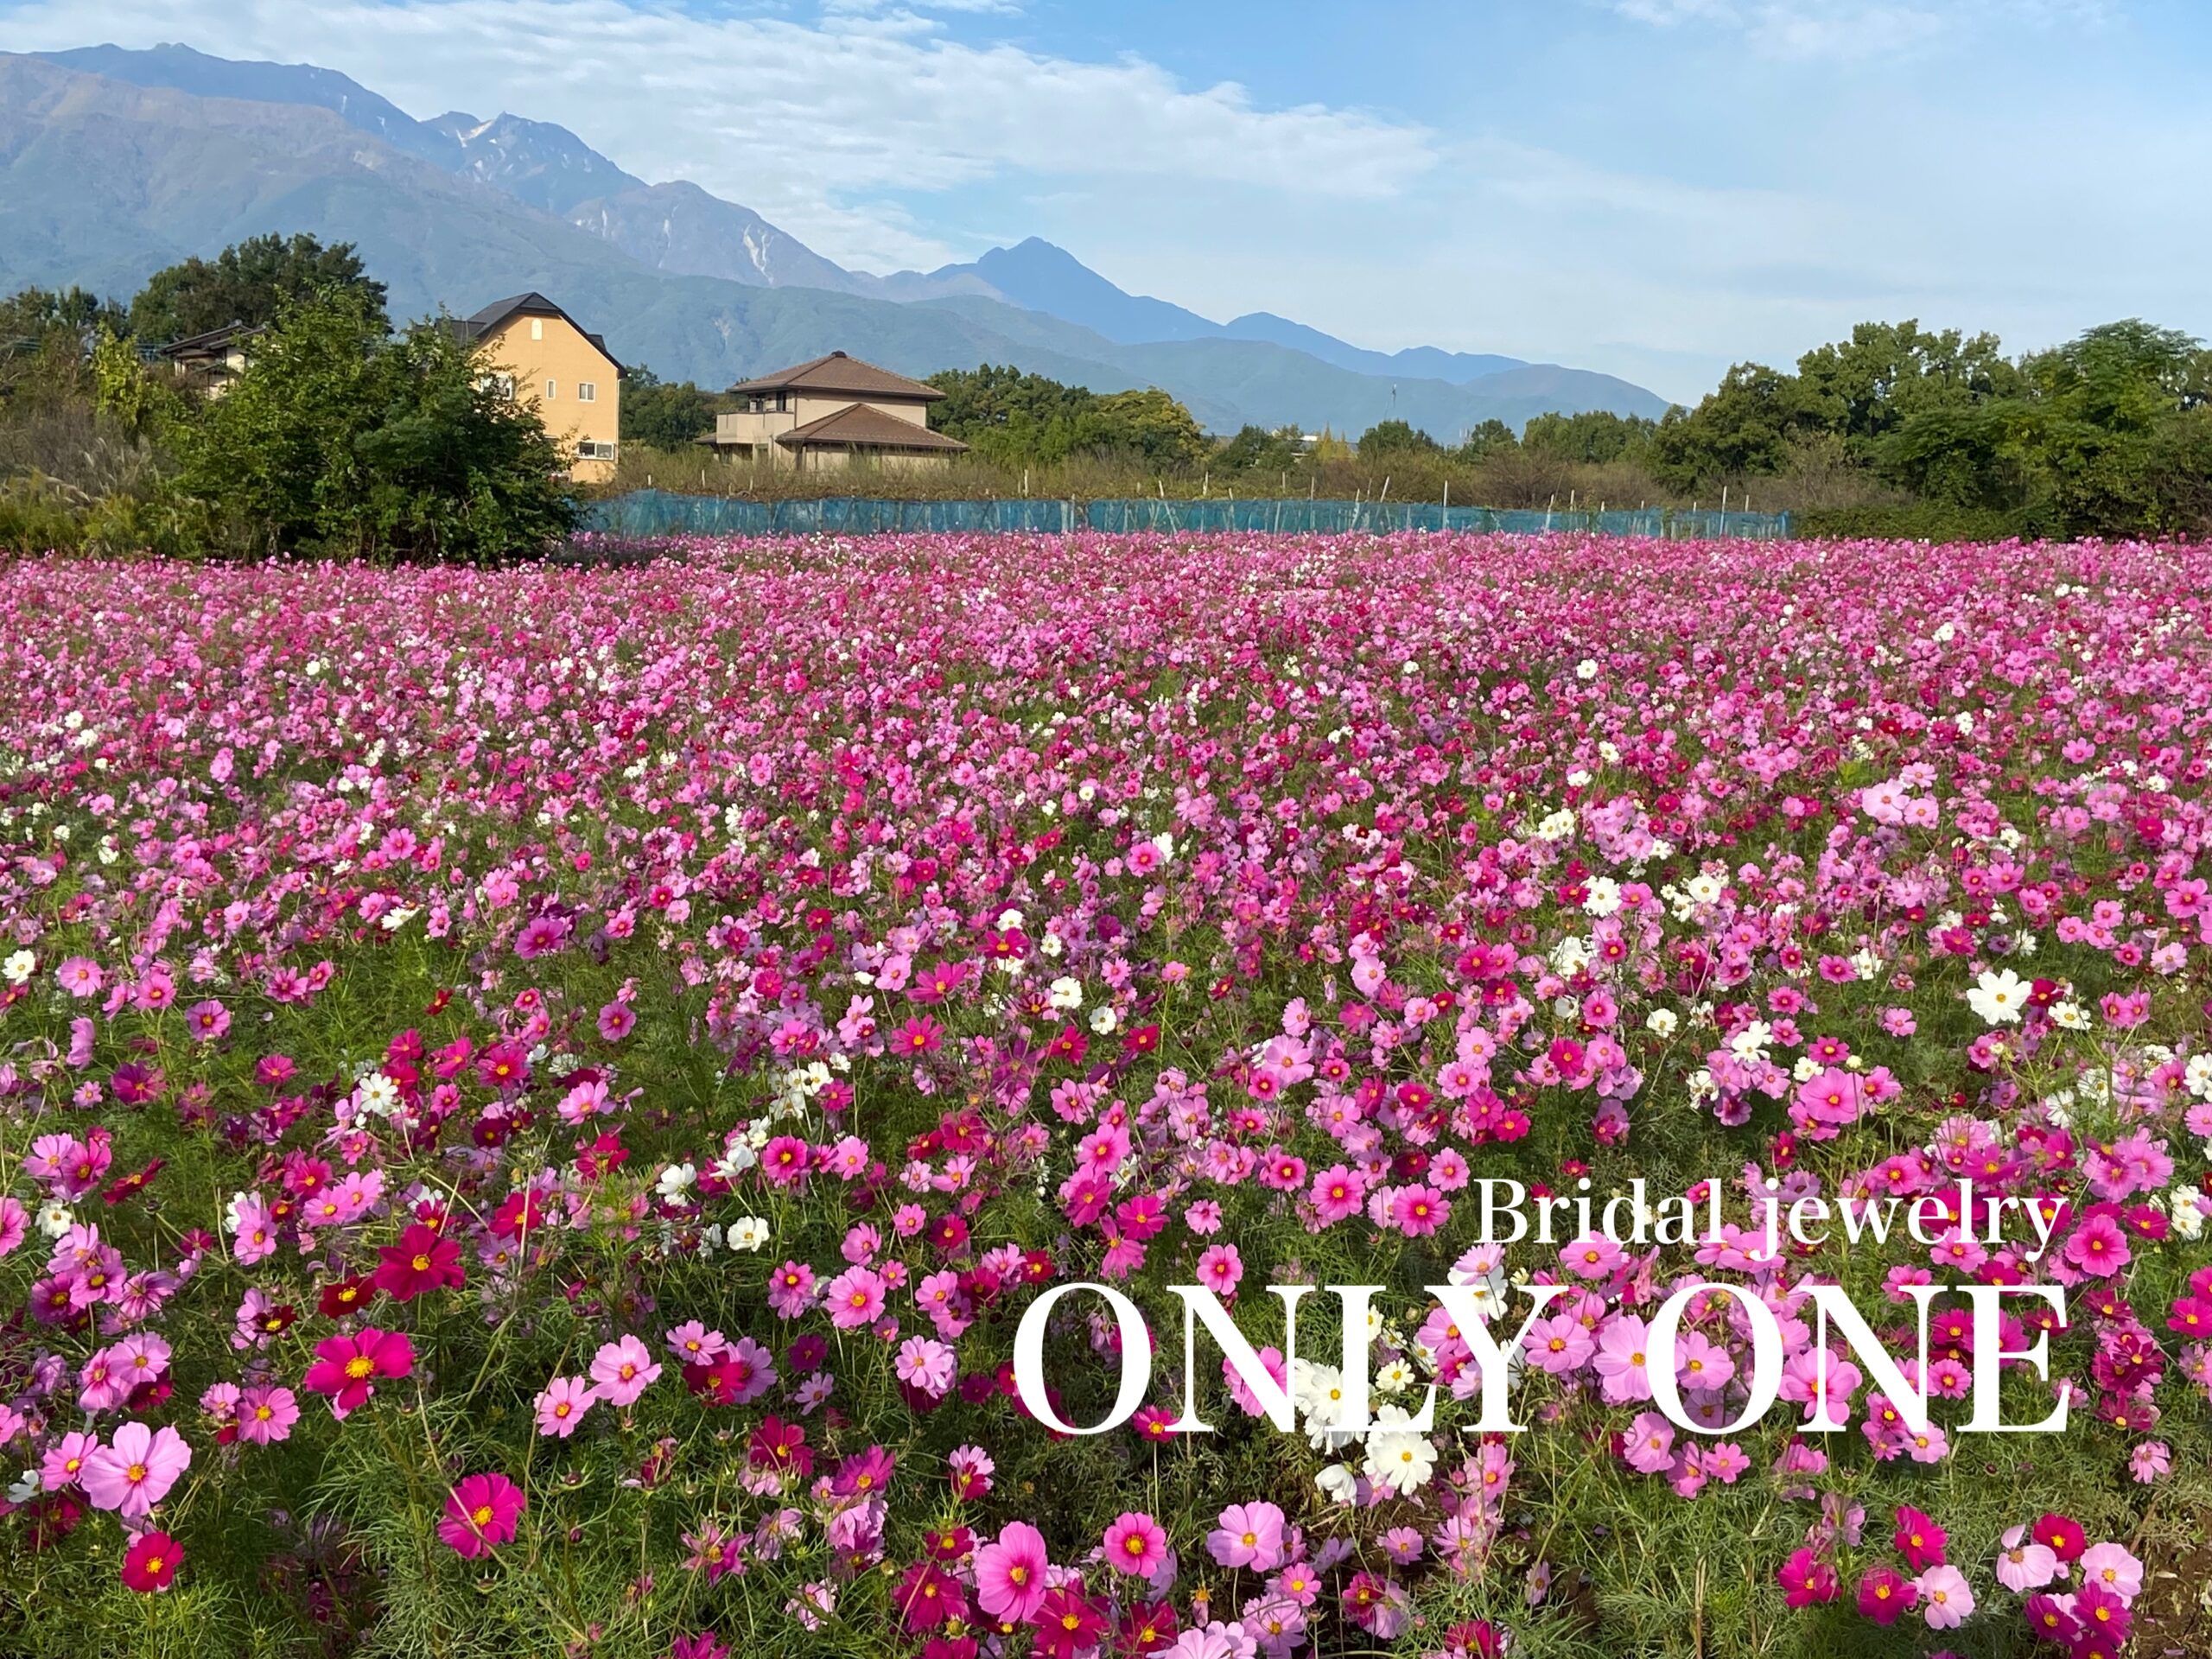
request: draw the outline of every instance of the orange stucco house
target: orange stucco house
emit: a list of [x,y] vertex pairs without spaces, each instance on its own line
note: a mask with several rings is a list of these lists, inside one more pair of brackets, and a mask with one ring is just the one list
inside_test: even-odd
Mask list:
[[613,474],[619,444],[620,378],[623,370],[599,334],[588,332],[556,303],[533,290],[496,302],[454,325],[462,338],[480,345],[486,367],[518,400],[535,404],[546,428],[572,458],[569,475],[577,482],[607,482]]

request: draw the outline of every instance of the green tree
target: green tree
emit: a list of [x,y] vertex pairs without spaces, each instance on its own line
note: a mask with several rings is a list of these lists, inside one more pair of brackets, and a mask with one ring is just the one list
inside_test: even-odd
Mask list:
[[1260,471],[1281,474],[1300,464],[1302,453],[1302,433],[1294,424],[1271,430],[1249,423],[1241,428],[1217,452],[1214,463],[1224,471]]
[[1965,410],[1992,399],[2018,395],[2020,373],[2003,355],[1998,337],[1986,332],[1966,337],[1956,328],[1931,334],[1910,319],[1897,324],[1867,322],[1855,326],[1850,340],[1818,346],[1798,359],[1798,388],[1806,420],[1816,429],[1841,437],[1854,461],[1871,461],[1880,442],[1910,419],[1938,411]]
[[1126,391],[1102,398],[1075,417],[1071,451],[1122,455],[1141,460],[1147,466],[1162,471],[1195,467],[1210,456],[1211,445],[1190,410],[1163,390]]
[[984,364],[973,370],[947,370],[930,377],[930,383],[947,394],[931,410],[931,425],[970,446],[979,457],[1004,465],[1044,464],[1063,460],[1075,449],[1078,420],[1096,410],[1103,400],[1084,387],[1067,385],[1011,366]]
[[123,320],[123,309],[114,302],[102,300],[79,287],[61,290],[29,287],[0,301],[0,404],[48,410],[92,397],[91,358],[103,330],[119,331]]
[[1650,456],[1654,473],[1668,486],[1684,492],[1712,491],[1726,479],[1778,474],[1785,467],[1796,442],[1821,429],[1796,375],[1748,361],[1732,366],[1715,391],[1707,396],[1694,411],[1670,410],[1652,435]]
[[502,558],[537,551],[575,525],[575,509],[556,478],[564,459],[532,408],[501,393],[470,346],[442,323],[422,323],[389,341],[379,315],[358,291],[327,290],[288,310],[264,337],[240,379],[183,429],[179,491],[204,505],[222,537],[250,551],[449,560]]
[[288,307],[315,295],[335,289],[348,293],[380,331],[387,327],[385,284],[368,277],[353,245],[345,242],[326,248],[315,236],[298,232],[288,238],[270,232],[228,247],[212,262],[194,257],[156,272],[130,303],[130,327],[142,340],[159,344],[236,324],[267,327]]
[[1425,454],[1439,453],[1440,448],[1427,432],[1416,429],[1403,420],[1389,419],[1368,429],[1357,441],[1357,453],[1362,461],[1405,454]]
[[1477,462],[1491,454],[1515,450],[1519,447],[1519,440],[1510,427],[1503,421],[1493,417],[1484,420],[1470,429],[1455,454],[1462,461]]
[[1520,441],[1522,447],[1580,462],[1597,464],[1641,457],[1649,447],[1658,424],[1646,416],[1624,416],[1607,410],[1566,415],[1554,412],[1539,415],[1526,423]]
[[678,449],[714,431],[716,416],[734,405],[725,395],[706,391],[691,381],[664,382],[647,367],[629,368],[621,379],[620,437],[624,443],[636,442],[664,449]]

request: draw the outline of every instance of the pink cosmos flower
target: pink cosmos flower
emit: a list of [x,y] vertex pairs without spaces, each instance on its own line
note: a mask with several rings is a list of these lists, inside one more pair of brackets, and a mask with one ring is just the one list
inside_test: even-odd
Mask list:
[[97,1436],[90,1433],[73,1432],[66,1434],[46,1452],[41,1465],[41,1489],[49,1493],[61,1492],[79,1484],[86,1462],[101,1446]]
[[588,1370],[599,1396],[614,1408],[626,1408],[634,1403],[661,1374],[661,1366],[652,1360],[649,1351],[637,1337],[627,1333],[615,1341],[605,1344],[597,1351]]
[[190,1447],[174,1428],[165,1426],[156,1431],[136,1421],[124,1423],[116,1430],[111,1443],[86,1457],[79,1478],[87,1498],[95,1508],[116,1511],[127,1520],[143,1516],[167,1494],[193,1460]]
[[2102,1542],[2090,1548],[2080,1558],[2080,1569],[2083,1584],[2096,1586],[2131,1604],[2142,1591],[2143,1564],[2123,1546],[2114,1542]]
[[1662,1414],[1649,1411],[1638,1414],[1624,1440],[1622,1454],[1625,1461],[1643,1474],[1659,1474],[1670,1466],[1675,1428]]
[[1562,1313],[1531,1322],[1522,1344],[1531,1365],[1553,1375],[1567,1375],[1579,1369],[1592,1354],[1596,1346],[1588,1332],[1573,1315]]
[[933,1398],[942,1398],[950,1388],[957,1368],[957,1357],[953,1350],[935,1339],[918,1336],[906,1338],[900,1345],[894,1361],[894,1371],[899,1379]]
[[1149,1514],[1132,1511],[1122,1513],[1104,1529],[1103,1549],[1107,1564],[1118,1573],[1141,1579],[1151,1579],[1166,1558],[1167,1534]]
[[1268,1573],[1284,1561],[1284,1512],[1272,1503],[1262,1501],[1243,1504],[1230,1504],[1220,1513],[1217,1526],[1208,1534],[1208,1548],[1214,1560],[1224,1567],[1244,1567],[1258,1573]]
[[1910,1506],[1897,1507],[1893,1542],[1896,1548],[1916,1571],[1932,1566],[1944,1564],[1948,1536],[1945,1530],[1923,1512]]
[[1615,1405],[1650,1399],[1652,1392],[1646,1368],[1648,1332],[1646,1323],[1636,1315],[1622,1313],[1605,1324],[1599,1334],[1594,1362],[1604,1398]]
[[1714,1391],[1725,1386],[1733,1376],[1733,1361],[1727,1352],[1697,1331],[1679,1333],[1675,1347],[1675,1369],[1678,1382],[1684,1389]]
[[976,1550],[975,1564],[977,1603],[988,1615],[1015,1623],[1027,1623],[1042,1604],[1047,1590],[1048,1560],[1044,1538],[1035,1528],[1023,1522],[1007,1523],[995,1541]]
[[1929,1567],[1910,1582],[1923,1607],[1923,1617],[1929,1628],[1941,1630],[1956,1628],[1974,1611],[1975,1600],[1966,1578],[1955,1567],[1944,1564]]
[[1391,1206],[1391,1218],[1397,1229],[1410,1237],[1432,1236],[1449,1217],[1452,1207],[1448,1200],[1430,1186],[1415,1185],[1399,1189]]
[[1197,1267],[1197,1283],[1224,1298],[1233,1293],[1245,1274],[1238,1248],[1232,1243],[1210,1247],[1201,1254]]
[[248,1444],[264,1446],[279,1443],[288,1439],[301,1414],[294,1390],[282,1386],[261,1385],[245,1389],[236,1412],[239,1439]]
[[1610,1278],[1624,1255],[1621,1246],[1610,1236],[1600,1234],[1578,1240],[1560,1251],[1560,1262],[1568,1271],[1584,1279],[1596,1281]]
[[1793,1553],[1777,1572],[1777,1580],[1785,1592],[1785,1604],[1794,1609],[1834,1601],[1839,1592],[1839,1582],[1834,1566],[1816,1557],[1812,1550],[1803,1547]]
[[477,1559],[514,1537],[527,1503],[524,1491],[501,1472],[466,1475],[451,1489],[438,1529],[440,1538],[464,1559]]
[[571,1436],[597,1397],[594,1388],[580,1377],[556,1377],[535,1397],[534,1407],[537,1433],[542,1436],[556,1435],[564,1440]]
[[1891,1624],[1904,1612],[1916,1605],[1919,1596],[1916,1586],[1886,1566],[1878,1566],[1867,1571],[1862,1577],[1858,1590],[1858,1607],[1861,1615],[1885,1627]]
[[880,1275],[868,1268],[855,1266],[832,1279],[823,1288],[823,1300],[834,1325],[840,1330],[859,1329],[872,1324],[883,1313],[885,1303],[884,1284]]

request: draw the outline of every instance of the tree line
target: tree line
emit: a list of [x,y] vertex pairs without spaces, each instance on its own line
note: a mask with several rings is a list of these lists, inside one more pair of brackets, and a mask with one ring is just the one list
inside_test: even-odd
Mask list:
[[[559,475],[567,461],[532,408],[504,393],[448,318],[425,318],[394,329],[384,286],[368,276],[352,246],[268,235],[157,271],[127,305],[83,291],[28,289],[0,302],[0,549],[35,553],[48,549],[479,560],[536,551],[574,528],[577,510]],[[194,395],[141,350],[233,325],[254,329],[245,371],[219,397]]]
[[[1696,404],[1655,420],[1599,412],[1539,414],[1517,430],[1495,419],[1443,437],[1388,419],[1353,437],[1253,425],[1211,436],[1183,404],[1158,388],[1101,393],[1002,365],[940,371],[931,424],[969,445],[970,454],[925,484],[887,476],[868,486],[963,493],[1359,493],[1497,506],[1717,505],[1723,499],[1794,511],[1807,532],[1971,537],[2212,535],[2212,352],[2190,335],[2130,319],[2047,349],[2009,356],[1993,334],[1873,322],[1801,355],[1791,370],[1742,362]],[[529,552],[573,527],[577,512],[559,452],[531,406],[501,394],[449,319],[391,324],[385,292],[349,245],[272,234],[157,271],[127,303],[73,289],[29,289],[0,301],[0,547],[484,558]],[[632,369],[622,381],[620,488],[651,480],[699,488],[822,488],[818,481],[742,478],[693,444],[731,403],[725,394]],[[245,372],[222,397],[194,397],[149,361],[145,347],[237,324],[256,330]]]

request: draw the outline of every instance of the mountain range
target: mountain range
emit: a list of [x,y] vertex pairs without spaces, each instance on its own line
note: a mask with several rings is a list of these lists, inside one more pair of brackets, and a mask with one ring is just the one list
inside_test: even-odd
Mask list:
[[622,361],[713,387],[839,348],[909,375],[995,361],[1104,391],[1153,384],[1171,391],[1216,431],[1249,423],[1356,432],[1394,415],[1448,441],[1490,417],[1516,426],[1546,410],[1660,415],[1666,401],[1641,387],[1588,370],[1422,346],[1383,354],[1263,311],[1217,322],[1162,300],[1126,292],[1056,245],[1033,238],[963,264],[886,276],[843,269],[746,207],[684,181],[645,183],[563,128],[505,112],[486,119],[458,111],[421,121],[342,74],[312,66],[235,61],[168,44],[144,51],[105,45],[0,60],[0,285],[73,283],[125,296],[160,266],[264,232],[303,232],[356,245],[401,315],[471,311],[500,295],[539,289],[602,333]]

